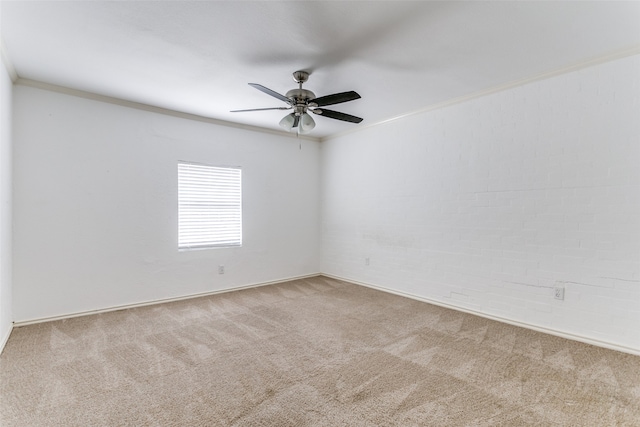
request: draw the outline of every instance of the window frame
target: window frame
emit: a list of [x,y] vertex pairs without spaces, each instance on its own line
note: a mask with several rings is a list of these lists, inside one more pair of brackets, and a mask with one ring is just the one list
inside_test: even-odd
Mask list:
[[[179,251],[186,251],[219,248],[235,248],[242,247],[243,241],[243,213],[242,168],[238,166],[222,166],[182,160],[178,160],[177,173],[177,216],[178,226],[177,245]],[[205,220],[209,221],[209,225],[203,225],[200,236],[194,235],[194,230],[188,231],[184,228],[187,222],[192,221],[192,227],[197,227],[198,205],[201,211],[203,205],[202,198],[206,199],[203,206],[208,206],[207,211],[201,216],[209,216]],[[210,180],[211,185],[205,188],[194,188],[193,182],[186,190],[182,189],[190,179],[195,180],[199,179]],[[225,239],[225,222],[229,223],[226,227],[231,226],[231,231]],[[221,221],[216,221],[215,216],[222,216]],[[215,181],[216,174],[221,180]],[[189,239],[184,235],[193,234]],[[207,234],[212,238],[206,240]],[[230,191],[224,190],[225,185]],[[193,171],[199,169],[200,173]],[[188,169],[192,168],[191,174]]]

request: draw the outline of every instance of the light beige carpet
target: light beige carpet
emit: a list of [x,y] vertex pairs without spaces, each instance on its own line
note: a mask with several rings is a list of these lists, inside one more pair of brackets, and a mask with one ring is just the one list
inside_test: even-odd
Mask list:
[[16,328],[0,360],[0,426],[13,426],[525,426],[640,426],[640,358],[555,337],[323,277],[319,277],[178,302]]

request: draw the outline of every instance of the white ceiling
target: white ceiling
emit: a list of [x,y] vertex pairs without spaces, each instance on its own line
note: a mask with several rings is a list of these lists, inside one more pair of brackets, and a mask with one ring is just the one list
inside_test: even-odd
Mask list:
[[19,77],[236,123],[278,129],[278,121],[288,112],[278,111],[232,113],[228,110],[283,106],[282,102],[246,85],[257,82],[282,94],[296,86],[290,73],[301,68],[312,73],[306,87],[319,96],[355,89],[363,99],[328,107],[366,119],[359,125],[314,116],[317,125],[312,135],[320,138],[398,116],[456,98],[624,51],[640,51],[640,2],[589,1],[435,2],[374,1],[332,2],[288,1],[164,1],[152,2],[130,1],[1,1],[3,47]]

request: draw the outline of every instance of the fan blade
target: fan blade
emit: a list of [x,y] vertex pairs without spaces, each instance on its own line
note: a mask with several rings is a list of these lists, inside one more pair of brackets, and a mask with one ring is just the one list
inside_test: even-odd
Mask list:
[[300,120],[300,116],[295,116],[294,122],[292,126],[292,128],[294,128],[298,127],[299,122]]
[[349,91],[320,97],[309,101],[310,105],[312,103],[320,107],[323,106],[336,104],[350,101],[362,98],[359,94],[354,91]]
[[231,112],[247,112],[256,111],[275,110],[287,110],[293,108],[291,107],[274,107],[270,108],[262,108],[254,109],[234,110],[229,111]]
[[249,83],[249,85],[269,95],[288,103],[290,102],[289,98],[286,97],[274,91],[259,84],[253,83]]
[[347,114],[331,110],[323,109],[315,108],[317,109],[311,110],[315,113],[330,118],[354,123],[358,123],[362,122],[362,118]]

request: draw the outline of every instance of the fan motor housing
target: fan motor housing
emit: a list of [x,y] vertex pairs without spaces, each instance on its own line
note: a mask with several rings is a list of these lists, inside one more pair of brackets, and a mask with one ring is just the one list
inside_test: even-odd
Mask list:
[[304,89],[292,89],[287,92],[285,96],[293,100],[295,104],[300,103],[304,103],[311,99],[315,99],[316,97],[314,93],[308,90]]

